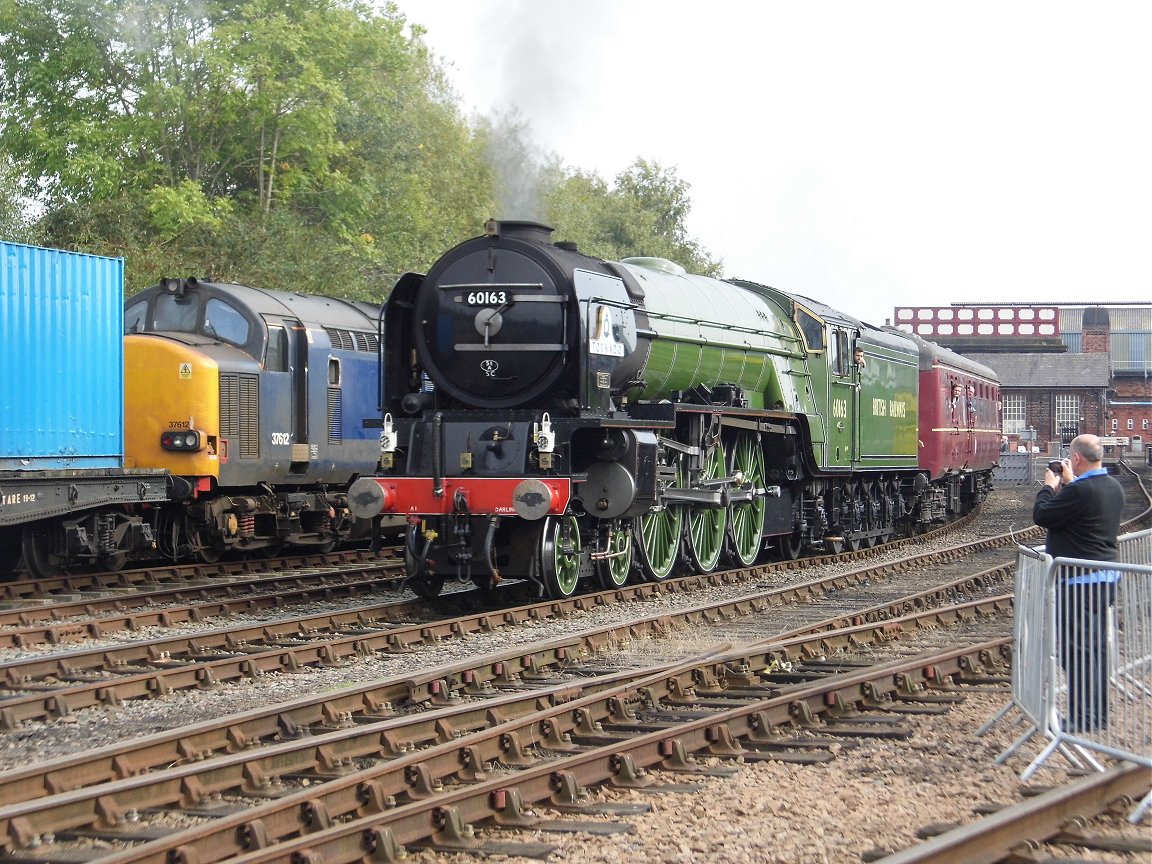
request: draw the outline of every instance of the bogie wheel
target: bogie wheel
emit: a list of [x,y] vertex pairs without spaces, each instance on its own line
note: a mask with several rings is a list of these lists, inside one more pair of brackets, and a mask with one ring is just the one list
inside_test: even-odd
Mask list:
[[[632,522],[636,556],[645,581],[660,582],[670,577],[679,563],[683,517],[683,506],[670,504],[663,509],[638,517]],[[677,469],[677,486],[683,485],[683,473]]]
[[127,562],[128,556],[127,552],[122,551],[103,556],[101,560],[101,565],[107,572],[118,572],[123,569]]
[[23,532],[22,549],[25,566],[31,576],[38,578],[50,578],[60,575],[64,558],[61,551],[63,547],[63,536],[58,526],[50,523],[26,525]]
[[895,529],[895,519],[894,515],[899,502],[898,493],[894,490],[882,490],[878,489],[877,493],[880,497],[878,503],[882,532],[877,538],[876,545],[882,545],[889,542]]
[[540,551],[541,574],[546,594],[553,599],[561,599],[571,596],[575,591],[581,574],[582,554],[579,526],[575,516],[545,517],[541,536]]
[[733,563],[739,566],[749,566],[756,562],[763,545],[763,528],[767,505],[766,498],[757,491],[764,488],[766,475],[764,457],[757,435],[752,434],[741,434],[737,440],[731,453],[729,474],[743,473],[745,483],[751,487],[755,496],[751,501],[735,503],[729,506],[727,517],[730,555]]
[[206,531],[202,531],[197,534],[196,541],[196,556],[201,563],[212,564],[219,562],[226,551],[223,541]]
[[800,556],[802,548],[802,539],[797,531],[791,534],[779,536],[776,541],[778,554],[782,560],[797,560]]
[[417,558],[420,553],[418,547],[420,540],[419,529],[415,526],[409,526],[406,532],[404,549],[406,580],[403,586],[410,589],[420,598],[426,600],[432,600],[440,595],[445,581],[444,577],[436,575],[426,570],[419,575],[414,575],[417,571]]
[[612,522],[608,530],[609,534],[606,551],[610,556],[596,562],[596,575],[601,586],[607,591],[624,586],[628,581],[633,559],[633,544],[631,527],[625,522],[621,520]]
[[[688,524],[686,534],[688,557],[691,565],[696,573],[708,573],[716,568],[724,548],[728,508],[705,507],[690,507],[688,515]],[[699,481],[706,481],[723,476],[726,462],[722,441],[718,440],[707,452]]]

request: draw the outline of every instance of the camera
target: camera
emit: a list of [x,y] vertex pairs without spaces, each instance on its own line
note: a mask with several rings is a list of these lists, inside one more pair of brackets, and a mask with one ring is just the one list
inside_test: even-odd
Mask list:
[[1058,476],[1061,476],[1063,472],[1063,464],[1061,460],[1053,460],[1048,463],[1048,469]]

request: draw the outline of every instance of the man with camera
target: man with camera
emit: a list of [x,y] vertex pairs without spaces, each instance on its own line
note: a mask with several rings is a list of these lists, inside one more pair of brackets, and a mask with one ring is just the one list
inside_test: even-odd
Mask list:
[[[1098,436],[1085,434],[1071,440],[1068,459],[1050,462],[1034,504],[1033,521],[1047,530],[1046,552],[1053,557],[1105,562],[1117,561],[1117,537],[1124,504],[1124,494],[1119,482],[1102,467],[1103,449]],[[1067,575],[1057,587],[1057,623],[1060,659],[1068,682],[1068,724],[1072,731],[1089,731],[1107,726],[1109,673],[1107,636],[1109,615],[1119,577],[1118,571],[1084,565],[1064,568]]]

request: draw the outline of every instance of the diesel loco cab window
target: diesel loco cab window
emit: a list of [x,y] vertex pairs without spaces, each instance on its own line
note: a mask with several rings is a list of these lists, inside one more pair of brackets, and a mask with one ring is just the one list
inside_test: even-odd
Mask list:
[[124,334],[143,332],[144,328],[147,310],[147,301],[141,301],[131,305],[125,310],[124,317]]
[[243,345],[247,341],[249,332],[249,323],[234,307],[222,300],[213,297],[207,302],[204,329],[205,334],[238,345]]
[[199,305],[196,296],[180,297],[169,295],[161,295],[156,298],[155,317],[155,331],[190,332],[197,332]]
[[288,372],[288,359],[287,334],[284,328],[269,326],[268,331],[268,344],[264,366],[267,371]]

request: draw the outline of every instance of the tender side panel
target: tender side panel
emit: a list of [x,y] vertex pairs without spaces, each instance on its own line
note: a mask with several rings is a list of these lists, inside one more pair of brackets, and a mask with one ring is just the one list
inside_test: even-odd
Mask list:
[[856,347],[863,350],[863,364],[858,367],[860,384],[858,466],[868,468],[895,467],[916,467],[918,455],[918,357],[913,345],[906,351],[857,339]]

